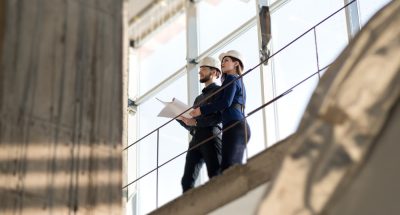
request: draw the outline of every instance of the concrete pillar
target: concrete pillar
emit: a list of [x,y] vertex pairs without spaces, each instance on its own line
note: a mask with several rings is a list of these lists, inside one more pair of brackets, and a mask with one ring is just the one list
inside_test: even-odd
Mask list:
[[0,2],[0,174],[0,214],[122,214],[122,208],[122,168],[121,149],[123,138],[123,100],[125,91],[123,89],[123,45],[122,0],[6,0]]
[[400,214],[400,206],[398,202],[400,195],[398,165],[400,161],[398,157],[399,145],[400,110],[399,106],[400,98],[400,15],[400,1],[393,1],[376,13],[330,66],[320,81],[310,101],[279,172],[273,182],[259,208],[258,214],[312,215],[317,214],[338,214],[342,215],[355,214],[371,215],[376,214]]

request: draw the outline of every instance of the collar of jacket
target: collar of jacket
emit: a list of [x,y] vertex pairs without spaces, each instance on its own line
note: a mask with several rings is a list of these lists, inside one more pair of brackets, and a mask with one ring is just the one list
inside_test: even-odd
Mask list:
[[215,83],[212,83],[206,87],[204,89],[203,87],[202,93],[205,94],[209,92],[211,90],[216,88],[217,87],[219,86],[214,82]]

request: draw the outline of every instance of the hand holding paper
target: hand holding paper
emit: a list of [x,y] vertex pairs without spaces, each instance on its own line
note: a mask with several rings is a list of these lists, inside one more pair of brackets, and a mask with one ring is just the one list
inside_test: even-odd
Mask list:
[[192,117],[196,117],[201,115],[201,113],[200,108],[194,108],[196,109],[191,109],[193,110],[189,113]]
[[183,117],[181,117],[181,120],[188,126],[196,126],[197,124],[197,123],[196,119],[193,118],[191,119]]
[[160,117],[174,118],[183,112],[189,110],[182,115],[182,116],[186,118],[191,118],[193,117],[189,115],[189,112],[193,109],[188,110],[191,107],[187,105],[179,100],[175,98],[172,99],[172,102],[165,102],[157,98],[157,100],[158,100],[166,106],[160,111],[161,112],[157,115]]

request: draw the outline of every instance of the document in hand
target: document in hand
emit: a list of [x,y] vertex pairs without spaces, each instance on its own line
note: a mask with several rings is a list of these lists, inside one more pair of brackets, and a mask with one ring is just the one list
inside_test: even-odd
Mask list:
[[161,112],[157,115],[160,117],[174,118],[183,112],[189,110],[182,115],[182,116],[188,118],[192,118],[189,114],[190,111],[194,109],[187,110],[190,108],[191,107],[187,105],[179,100],[175,98],[172,99],[172,102],[165,102],[157,98],[157,100],[158,100],[166,106],[160,111]]

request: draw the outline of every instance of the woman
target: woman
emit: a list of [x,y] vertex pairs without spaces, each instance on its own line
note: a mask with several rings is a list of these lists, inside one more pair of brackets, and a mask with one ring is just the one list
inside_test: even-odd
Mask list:
[[221,171],[223,171],[231,166],[235,164],[242,164],[243,156],[246,145],[250,137],[250,129],[244,117],[244,110],[246,99],[246,93],[242,78],[238,79],[226,87],[225,86],[242,74],[243,70],[243,63],[241,54],[235,50],[231,50],[225,53],[223,53],[218,57],[221,61],[221,69],[223,74],[221,79],[223,82],[221,87],[225,87],[221,93],[220,94],[218,99],[212,103],[200,105],[200,107],[194,109],[190,114],[194,117],[204,114],[212,113],[218,111],[222,111],[222,117],[223,129],[227,128],[236,123],[238,123],[228,130],[223,132],[222,137],[222,154]]

